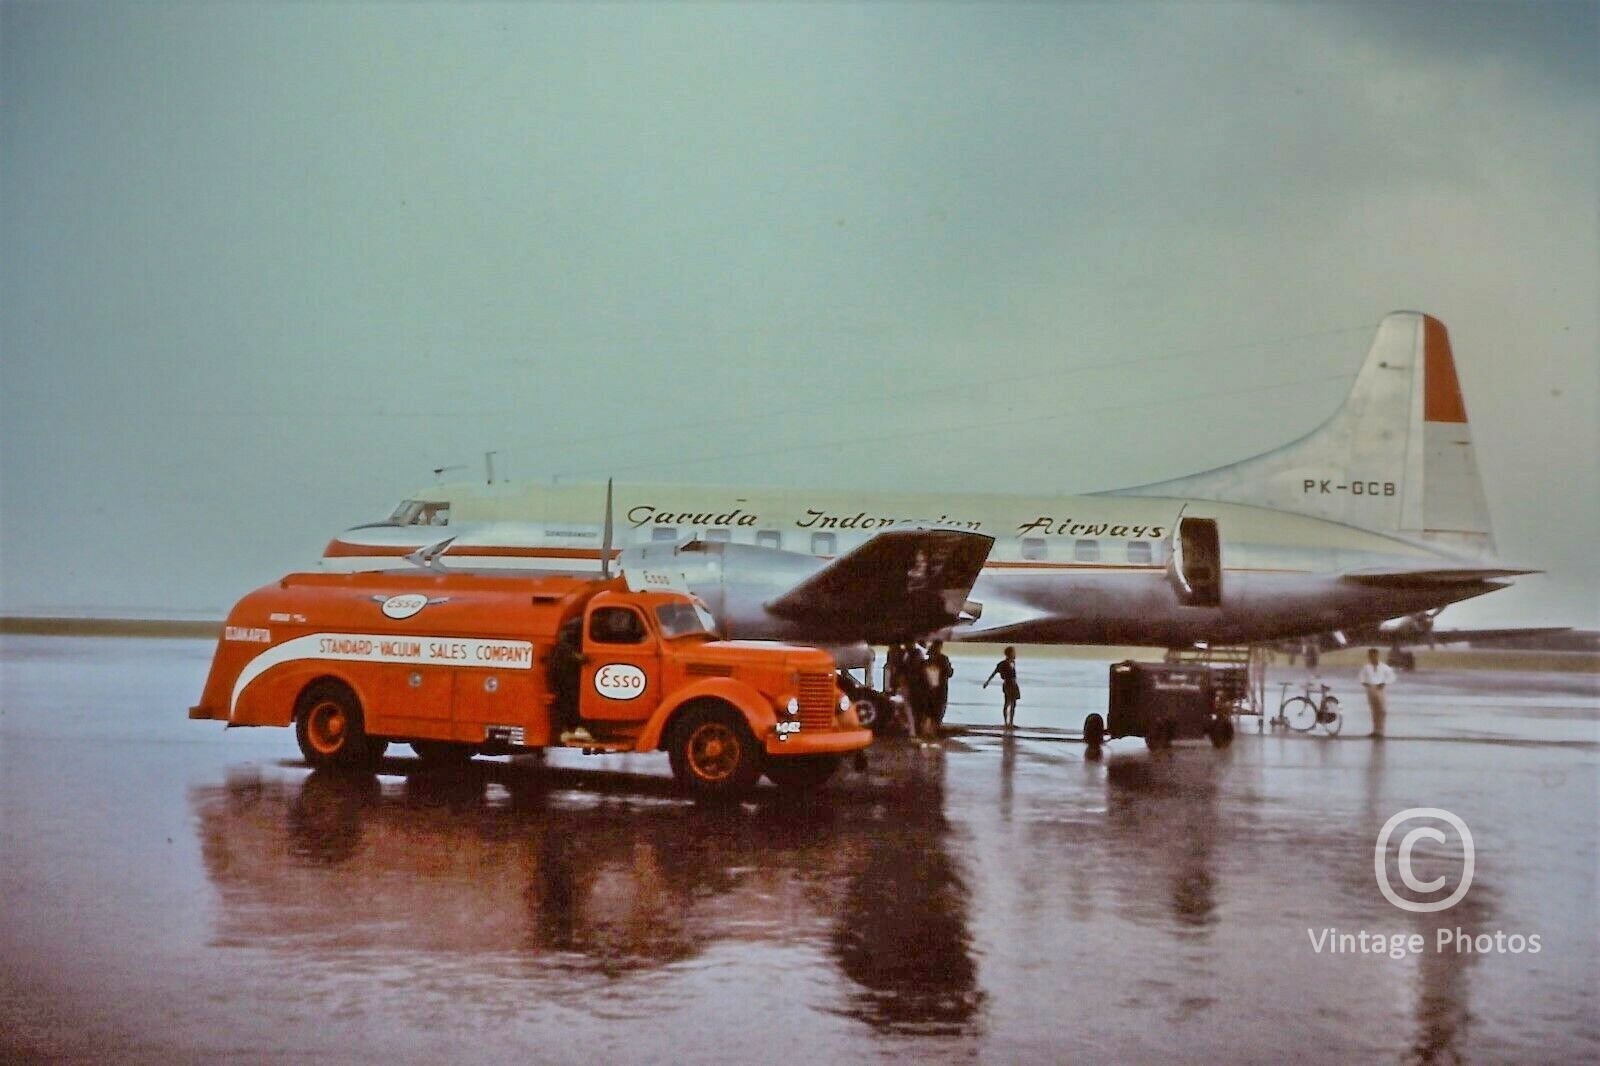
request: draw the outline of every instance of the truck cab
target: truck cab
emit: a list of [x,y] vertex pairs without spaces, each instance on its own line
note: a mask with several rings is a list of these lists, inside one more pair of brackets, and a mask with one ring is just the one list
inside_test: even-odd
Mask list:
[[829,779],[844,754],[865,748],[872,740],[838,690],[832,658],[818,648],[716,639],[703,606],[681,591],[629,590],[623,582],[555,576],[418,571],[294,574],[245,597],[229,614],[201,700],[189,717],[225,721],[231,726],[293,726],[306,761],[316,766],[372,764],[392,742],[408,743],[424,761],[443,762],[556,746],[578,747],[589,753],[666,750],[678,781],[692,792],[745,792],[764,774],[781,788],[814,788]]

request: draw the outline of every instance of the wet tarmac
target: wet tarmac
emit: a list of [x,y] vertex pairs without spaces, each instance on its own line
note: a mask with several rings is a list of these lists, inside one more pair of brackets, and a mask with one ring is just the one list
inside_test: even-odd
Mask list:
[[[308,773],[287,730],[233,730],[185,719],[209,665],[210,642],[7,636],[0,646],[0,1057],[184,1062],[235,1054],[261,1060],[511,1060],[547,1062],[910,1061],[1594,1061],[1600,1058],[1600,680],[1591,674],[1458,673],[1403,676],[1391,700],[1390,740],[1374,744],[1352,680],[1331,678],[1351,714],[1340,739],[1257,732],[1248,718],[1229,750],[1193,743],[1153,756],[1134,738],[1114,742],[1098,762],[1063,736],[1105,703],[1105,662],[1023,656],[1022,730],[1010,738],[992,728],[1000,697],[977,687],[990,662],[959,657],[950,719],[976,727],[935,747],[888,743],[816,799],[790,802],[767,790],[737,806],[695,804],[675,796],[663,756],[482,760],[463,776],[427,774],[397,746],[375,776]],[[1446,808],[1469,826],[1476,850],[1470,891],[1450,910],[1416,914],[1391,905],[1377,884],[1373,842],[1392,815],[1413,807]],[[1414,876],[1460,881],[1461,840],[1415,846]],[[1339,934],[1419,936],[1423,950],[1333,952]],[[1399,884],[1394,845],[1385,871]]]

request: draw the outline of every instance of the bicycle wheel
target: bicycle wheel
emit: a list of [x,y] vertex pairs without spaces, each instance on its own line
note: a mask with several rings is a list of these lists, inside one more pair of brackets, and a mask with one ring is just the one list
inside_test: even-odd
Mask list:
[[1329,736],[1339,736],[1343,723],[1342,714],[1339,709],[1339,704],[1337,698],[1329,697],[1325,702],[1323,706],[1324,727]]
[[1316,726],[1318,717],[1316,706],[1310,699],[1303,695],[1290,700],[1282,706],[1281,714],[1285,717],[1290,728],[1299,732],[1308,732]]

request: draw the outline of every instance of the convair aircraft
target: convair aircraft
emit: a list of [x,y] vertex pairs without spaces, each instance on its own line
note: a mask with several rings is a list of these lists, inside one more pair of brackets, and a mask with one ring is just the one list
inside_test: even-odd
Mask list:
[[616,553],[630,579],[687,588],[704,600],[728,636],[832,643],[902,639],[909,634],[904,605],[931,590],[944,608],[916,616],[916,627],[942,621],[953,639],[1017,642],[1151,645],[1242,644],[1370,625],[1481,595],[1523,572],[1494,562],[1491,527],[1446,330],[1438,319],[1401,311],[1385,318],[1347,400],[1327,422],[1300,440],[1242,462],[1162,483],[1078,497],[870,493],[650,484],[615,485],[615,550],[600,515],[608,489],[592,485],[436,485],[401,503],[387,522],[348,529],[326,547],[324,567],[343,570],[392,568],[410,554],[453,567],[593,571]]

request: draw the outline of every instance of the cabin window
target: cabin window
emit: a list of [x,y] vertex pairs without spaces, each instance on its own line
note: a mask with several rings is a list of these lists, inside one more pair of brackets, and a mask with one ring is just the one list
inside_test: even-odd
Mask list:
[[1150,542],[1146,541],[1130,541],[1127,545],[1127,559],[1130,564],[1139,565],[1147,565],[1153,562],[1153,554]]
[[1075,541],[1073,557],[1076,562],[1095,562],[1101,559],[1100,543],[1096,540],[1090,539],[1079,539]]
[[837,545],[837,535],[831,532],[818,532],[811,535],[811,555],[835,555]]
[[639,644],[646,639],[646,631],[642,618],[634,610],[624,607],[601,607],[593,612],[590,619],[589,636],[591,641],[608,644]]
[[706,530],[705,538],[707,541],[718,542],[728,542],[731,538],[731,529],[724,527],[713,527]]
[[654,542],[675,542],[678,538],[678,531],[676,527],[662,526],[657,526],[652,528],[651,539]]
[[1047,541],[1043,538],[1028,537],[1021,540],[1021,558],[1026,561],[1037,561],[1044,560],[1047,556]]
[[781,533],[776,530],[759,530],[756,535],[756,544],[761,547],[775,549],[781,548]]

